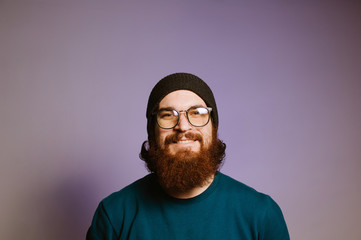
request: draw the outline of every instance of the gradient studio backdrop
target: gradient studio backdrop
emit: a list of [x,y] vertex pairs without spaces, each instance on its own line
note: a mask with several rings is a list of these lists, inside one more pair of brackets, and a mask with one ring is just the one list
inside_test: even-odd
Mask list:
[[220,136],[227,144],[227,158],[222,171],[262,192],[270,194],[282,208],[292,239],[299,240],[318,240],[361,239],[361,190],[361,5],[359,1],[250,1],[246,0],[172,1],[72,0],[0,0],[0,116],[1,152],[0,239],[58,240],[69,239],[83,239],[97,205],[102,198],[148,173],[138,155],[141,144],[146,138],[145,108],[150,91],[156,82],[169,73],[184,71],[195,73],[208,82],[216,96],[220,117]]

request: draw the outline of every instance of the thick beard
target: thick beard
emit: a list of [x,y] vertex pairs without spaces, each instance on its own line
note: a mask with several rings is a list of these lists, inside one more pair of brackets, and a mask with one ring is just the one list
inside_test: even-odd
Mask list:
[[221,164],[224,157],[224,143],[217,138],[216,130],[214,130],[212,136],[212,141],[208,147],[204,146],[202,136],[197,134],[186,134],[186,138],[198,140],[200,144],[200,148],[199,152],[194,152],[190,150],[186,149],[177,153],[176,155],[171,154],[168,145],[176,139],[179,139],[185,134],[177,133],[165,140],[165,146],[163,150],[155,145],[157,147],[150,148],[148,153],[149,158],[147,162],[147,166],[150,172],[154,172],[157,176],[159,183],[166,191],[182,193],[186,192],[196,187],[202,187],[210,180],[220,167]]

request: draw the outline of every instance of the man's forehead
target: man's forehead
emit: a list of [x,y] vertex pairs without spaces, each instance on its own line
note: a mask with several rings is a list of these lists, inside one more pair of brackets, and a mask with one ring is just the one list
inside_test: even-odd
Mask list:
[[180,110],[185,110],[189,108],[191,107],[198,106],[207,106],[204,100],[194,92],[187,90],[178,90],[172,92],[168,94],[161,100],[159,104],[158,109],[163,108],[175,108],[173,109],[183,108]]

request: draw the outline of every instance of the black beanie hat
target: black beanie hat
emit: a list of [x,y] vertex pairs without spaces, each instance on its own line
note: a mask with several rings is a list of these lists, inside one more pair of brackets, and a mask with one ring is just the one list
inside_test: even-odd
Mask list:
[[154,122],[152,120],[152,115],[156,110],[161,100],[168,94],[174,91],[179,90],[189,90],[195,93],[204,100],[208,107],[212,107],[211,115],[213,122],[214,126],[218,128],[218,115],[217,108],[213,93],[207,84],[202,80],[198,77],[192,74],[186,73],[175,73],[165,77],[158,82],[154,87],[149,96],[146,114],[147,120],[147,125],[148,137],[151,131],[154,126]]

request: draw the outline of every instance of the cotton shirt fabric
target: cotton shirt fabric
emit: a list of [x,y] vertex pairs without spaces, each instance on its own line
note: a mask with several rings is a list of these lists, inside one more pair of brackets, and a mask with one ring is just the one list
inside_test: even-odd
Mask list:
[[112,194],[100,202],[86,237],[87,240],[106,240],[127,239],[150,240],[154,239],[161,240],[212,239],[275,240],[290,240],[286,224],[279,206],[267,195],[261,193],[221,173],[217,173],[211,185],[201,194],[191,199],[176,199],[166,194],[159,185],[154,174],[150,174],[119,191]]

